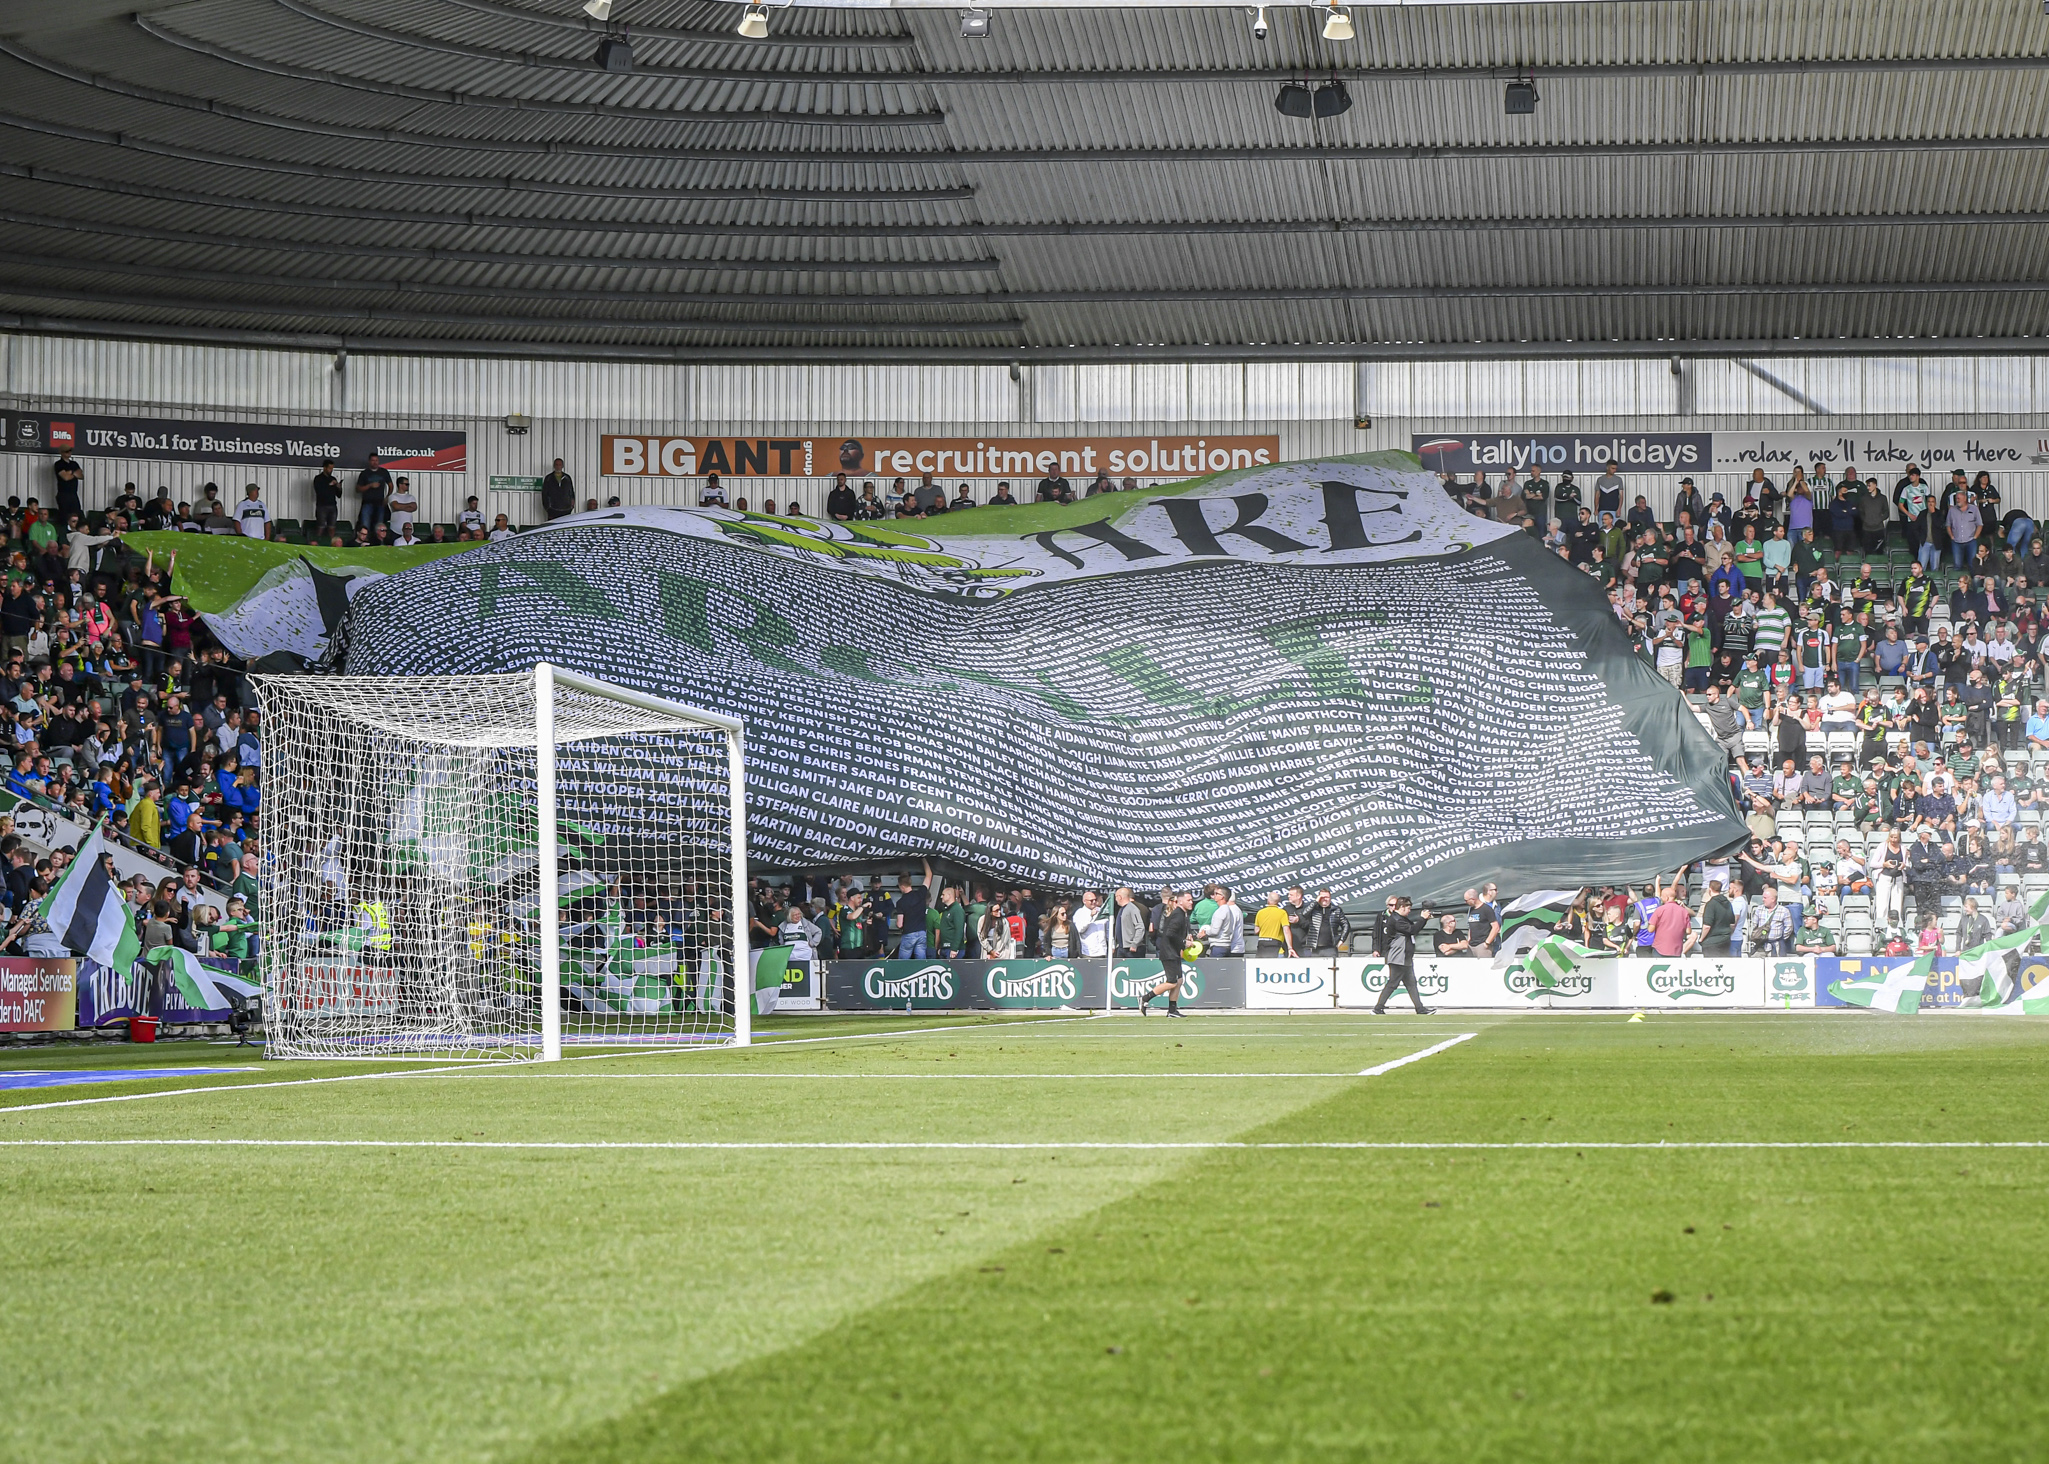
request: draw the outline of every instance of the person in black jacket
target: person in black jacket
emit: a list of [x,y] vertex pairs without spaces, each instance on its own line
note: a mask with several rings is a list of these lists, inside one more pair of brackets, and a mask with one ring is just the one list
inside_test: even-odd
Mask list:
[[1386,977],[1374,1008],[1375,1015],[1385,1014],[1387,1000],[1398,983],[1405,988],[1418,1015],[1428,1015],[1433,1011],[1422,1003],[1413,967],[1417,937],[1430,923],[1432,916],[1428,907],[1419,913],[1414,912],[1412,900],[1407,895],[1397,895],[1394,910],[1385,917],[1388,940],[1386,958]]
[[554,459],[551,472],[543,478],[541,489],[542,508],[550,520],[573,514],[576,510],[576,491],[573,479],[565,470],[563,459]]
[[1318,890],[1316,902],[1308,910],[1303,919],[1297,944],[1298,952],[1313,958],[1327,954],[1335,958],[1349,937],[1349,923],[1342,910],[1333,903],[1330,890]]
[[1160,983],[1141,996],[1139,1007],[1141,1015],[1146,1014],[1150,1000],[1164,993],[1168,999],[1167,1016],[1180,1017],[1178,998],[1183,980],[1183,951],[1190,937],[1190,912],[1194,902],[1193,893],[1186,891],[1167,891],[1161,905],[1157,927],[1157,955],[1163,967]]

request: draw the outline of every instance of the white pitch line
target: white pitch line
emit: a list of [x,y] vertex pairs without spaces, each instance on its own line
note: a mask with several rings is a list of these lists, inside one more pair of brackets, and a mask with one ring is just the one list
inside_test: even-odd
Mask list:
[[0,1118],[15,1113],[197,1094],[352,1082],[383,1078],[412,1077],[440,1073],[465,1071],[469,1064],[456,1067],[418,1068],[373,1073],[249,1083],[228,1082],[190,1088],[112,1095],[34,1104],[0,1104]]
[[0,1139],[0,1148],[135,1147],[514,1150],[523,1151],[1006,1151],[1544,1151],[1891,1150],[2049,1150],[2049,1141],[1597,1141],[1593,1142],[1365,1141],[818,1141],[548,1141],[176,1138],[131,1138],[127,1139]]
[[709,1071],[705,1072],[629,1073],[567,1072],[546,1076],[563,1079],[592,1080],[648,1080],[671,1079],[698,1080],[746,1079],[809,1081],[839,1081],[880,1079],[903,1080],[1056,1080],[1061,1081],[1111,1079],[1234,1079],[1289,1078],[1321,1079],[1350,1078],[1360,1075],[1349,1071],[1249,1072],[1079,1072],[1057,1073],[1024,1072],[1014,1073],[942,1072],[918,1073]]
[[[16,1113],[209,1093],[315,1085],[400,1077],[526,1073],[545,1071],[540,1065],[525,1061],[478,1059],[457,1064],[318,1078],[285,1079],[256,1083],[226,1082],[182,1089],[122,1094],[31,1104],[0,1104],[0,1118]],[[762,1047],[856,1040],[881,1036],[901,1036],[1055,1024],[1088,1018],[1055,1018],[1013,1022],[962,1024],[888,1033],[857,1033],[823,1037],[790,1039],[758,1045]],[[655,1048],[577,1055],[567,1060],[583,1061],[654,1055],[679,1055],[673,1048]],[[727,1051],[721,1044],[690,1051]]]
[[1379,1076],[1404,1066],[1421,1060],[1477,1037],[1478,1033],[1466,1032],[1418,1051],[1382,1064],[1361,1070],[1358,1076]]

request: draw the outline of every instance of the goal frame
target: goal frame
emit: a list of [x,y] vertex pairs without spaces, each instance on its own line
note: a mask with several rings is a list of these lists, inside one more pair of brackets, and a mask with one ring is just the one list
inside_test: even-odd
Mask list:
[[[716,1030],[695,1036],[694,1045],[751,1046],[756,997],[750,960],[744,720],[597,679],[542,661],[529,673],[491,673],[499,682],[528,680],[533,698],[534,842],[538,936],[534,969],[537,1027],[517,1056],[502,1053],[293,1051],[281,1054],[267,1041],[264,1056],[317,1061],[367,1058],[383,1062],[562,1061],[564,1036],[562,912],[557,892],[562,876],[558,752],[612,735],[601,730],[557,740],[556,693],[566,691],[646,712],[723,738],[726,759],[727,854],[723,882],[716,879],[720,861],[714,852],[709,861],[710,888],[726,883],[728,941],[704,948],[729,971],[732,1027],[720,1043]],[[278,997],[269,938],[260,957],[266,1007]],[[263,861],[258,876],[265,909],[276,896],[274,854]],[[266,713],[270,711],[264,683],[315,678],[256,676],[251,678]],[[526,725],[516,720],[508,724],[523,743]],[[708,746],[709,767],[715,767],[717,752]]]
[[541,946],[539,959],[541,1035],[539,1062],[562,1061],[560,904],[548,895],[559,886],[559,855],[554,695],[558,687],[715,727],[724,732],[727,755],[730,842],[731,846],[729,903],[732,946],[727,955],[733,990],[733,1033],[727,1046],[750,1046],[755,999],[749,962],[743,720],[587,677],[542,661],[535,665],[537,803]]

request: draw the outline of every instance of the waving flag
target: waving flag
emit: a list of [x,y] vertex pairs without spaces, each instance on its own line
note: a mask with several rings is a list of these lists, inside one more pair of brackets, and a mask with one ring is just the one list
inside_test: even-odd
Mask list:
[[1552,987],[1577,970],[1587,959],[1603,954],[1552,933],[1537,939],[1523,959],[1524,967],[1541,986]]
[[147,960],[169,975],[184,1005],[198,1011],[217,1011],[230,1009],[233,1004],[231,997],[254,998],[261,995],[261,985],[205,965],[191,952],[175,946],[162,946],[151,952]]
[[1543,890],[1524,896],[1504,908],[1501,915],[1501,933],[1497,944],[1494,969],[1501,970],[1523,958],[1567,919],[1581,891],[1576,890]]
[[140,953],[140,939],[128,900],[107,870],[105,858],[107,847],[96,827],[53,889],[45,897],[39,910],[52,935],[70,951],[87,957],[125,976]]
[[1829,983],[1830,994],[1845,1003],[1905,1015],[1918,1013],[1928,975],[1934,970],[1935,956],[1931,953],[1909,963],[1892,967],[1878,978],[1848,978]]
[[1956,973],[1961,982],[1979,977],[1977,1004],[1983,1007],[2004,1006],[2017,996],[2016,985],[2008,972],[2007,953],[2027,948],[2030,943],[2049,935],[2049,926],[2043,923],[2049,916],[2049,892],[2044,892],[2031,904],[2027,924],[2014,932],[1963,950],[1957,958]]

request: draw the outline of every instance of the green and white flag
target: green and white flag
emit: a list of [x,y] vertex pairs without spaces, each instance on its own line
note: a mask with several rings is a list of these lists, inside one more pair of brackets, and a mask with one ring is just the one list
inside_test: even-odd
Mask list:
[[69,950],[93,960],[125,977],[142,951],[134,911],[122,889],[108,874],[104,857],[108,849],[96,826],[60,879],[41,902],[40,914],[53,936]]
[[1931,954],[1893,967],[1877,978],[1847,978],[1829,983],[1828,991],[1843,1003],[1906,1015],[1918,1013],[1928,976],[1934,969],[1935,957]]
[[245,998],[260,997],[261,988],[259,984],[205,965],[192,953],[177,946],[162,946],[151,952],[147,959],[170,977],[184,1005],[195,1010],[214,1011],[229,1009],[232,1005],[230,995]]
[[1543,890],[1524,896],[1505,907],[1501,913],[1501,930],[1497,942],[1494,969],[1499,971],[1523,959],[1567,919],[1580,890]]
[[769,1015],[774,1012],[781,986],[787,974],[792,947],[779,945],[762,948],[756,954],[754,977],[756,1012],[760,1015]]
[[2004,1006],[2015,998],[2014,982],[2009,978],[2006,956],[2009,952],[2021,949],[2039,938],[2049,940],[2049,926],[2043,923],[2049,916],[2049,891],[2034,900],[2029,910],[2028,923],[2019,930],[1964,950],[1957,957],[1956,974],[1960,982],[1979,977],[1978,1005],[1982,1007]]
[[2049,1015],[2049,982],[2042,982],[2021,994],[2019,1004],[2021,1013],[2031,1015]]
[[1524,967],[1541,986],[1554,986],[1577,970],[1589,959],[1602,954],[1556,934],[1540,937],[1523,958]]

